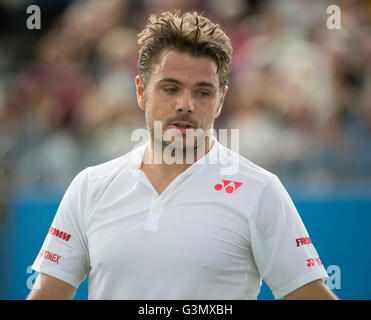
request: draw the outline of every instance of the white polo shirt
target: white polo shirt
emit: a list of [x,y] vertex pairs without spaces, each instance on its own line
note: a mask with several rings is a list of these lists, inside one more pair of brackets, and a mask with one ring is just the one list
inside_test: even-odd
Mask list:
[[[88,299],[235,299],[257,299],[263,277],[276,298],[281,298],[307,283],[317,279],[327,279],[327,274],[292,201],[277,177],[221,145],[216,141],[209,153],[178,176],[159,196],[140,167],[146,144],[121,157],[97,166],[87,168],[77,175],[65,193],[41,250],[33,265],[34,270],[45,273],[62,280],[77,288],[89,273]],[[237,164],[236,170],[228,170]]]

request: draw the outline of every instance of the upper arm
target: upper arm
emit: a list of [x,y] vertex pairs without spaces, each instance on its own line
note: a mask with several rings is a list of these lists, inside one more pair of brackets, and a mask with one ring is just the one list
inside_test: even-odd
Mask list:
[[75,287],[63,281],[56,278],[43,273],[40,273],[37,278],[34,286],[32,290],[26,300],[71,300],[73,297],[76,291]]
[[253,215],[251,215],[249,223],[251,245],[256,265],[260,274],[272,291],[276,299],[282,298],[297,289],[315,280],[329,278],[320,260],[318,254],[300,217],[290,197],[278,178],[274,177],[267,184],[263,190],[259,205]]
[[322,280],[315,280],[295,290],[284,297],[285,299],[290,300],[336,300],[338,299],[326,286]]
[[85,217],[88,189],[88,182],[87,173],[85,170],[77,175],[68,188],[63,197],[56,214],[46,236],[41,249],[36,257],[32,268],[37,271],[56,278],[67,283],[76,289],[85,278],[89,271],[89,252],[85,224]]

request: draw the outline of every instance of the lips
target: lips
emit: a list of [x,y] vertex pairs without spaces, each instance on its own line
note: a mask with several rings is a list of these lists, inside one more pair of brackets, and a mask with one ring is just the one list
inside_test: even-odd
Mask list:
[[179,130],[182,134],[186,134],[187,133],[186,130],[189,129],[193,129],[195,128],[193,124],[191,122],[183,121],[175,121],[171,123],[169,127],[172,128]]
[[171,124],[177,127],[188,129],[194,128],[194,127],[190,122],[176,121],[178,122],[174,122]]

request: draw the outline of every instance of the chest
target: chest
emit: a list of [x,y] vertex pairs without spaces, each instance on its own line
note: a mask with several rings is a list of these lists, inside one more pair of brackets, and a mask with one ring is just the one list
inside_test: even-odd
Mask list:
[[125,272],[125,274],[168,273],[182,270],[188,273],[215,275],[240,267],[245,268],[251,254],[250,248],[248,223],[244,215],[236,210],[232,202],[222,198],[216,198],[209,192],[203,192],[194,188],[186,188],[170,197],[162,199],[153,195],[144,187],[139,192],[135,192],[135,196],[129,194],[110,202],[103,202],[96,207],[88,232],[88,239],[91,268],[105,270],[109,272]]
[[[126,280],[141,278],[152,282],[155,274],[160,284],[162,280],[167,283],[175,279],[179,280],[179,274],[188,275],[192,281],[212,281],[227,278],[242,282],[248,269],[255,271],[254,261],[250,245],[249,213],[255,209],[258,190],[243,176],[230,177],[226,178],[220,175],[219,171],[210,166],[192,172],[188,171],[176,178],[159,196],[151,183],[144,174],[139,174],[132,178],[124,176],[111,182],[100,196],[94,203],[87,226],[87,236],[91,270],[94,275],[100,274],[105,277],[118,274]],[[240,184],[236,185],[237,180]]]

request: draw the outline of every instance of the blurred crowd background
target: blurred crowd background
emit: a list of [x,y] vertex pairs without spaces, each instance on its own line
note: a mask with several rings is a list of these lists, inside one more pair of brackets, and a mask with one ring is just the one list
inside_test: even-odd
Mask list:
[[[0,0],[0,211],[4,213],[14,191],[28,189],[65,189],[77,173],[86,167],[115,158],[131,150],[139,141],[131,141],[132,130],[145,127],[144,114],[137,106],[134,82],[137,71],[137,34],[145,24],[149,14],[175,9],[200,11],[220,24],[232,39],[234,49],[229,91],[222,113],[215,123],[215,128],[240,128],[240,153],[257,164],[275,173],[286,183],[311,186],[320,190],[345,185],[371,186],[371,1],[358,1],[278,0],[272,1],[254,0],[41,0],[37,1],[15,0]],[[26,9],[31,3],[41,7],[41,30],[28,30],[26,26]],[[330,3],[341,7],[341,30],[329,30],[325,24],[330,14],[325,11]]]

